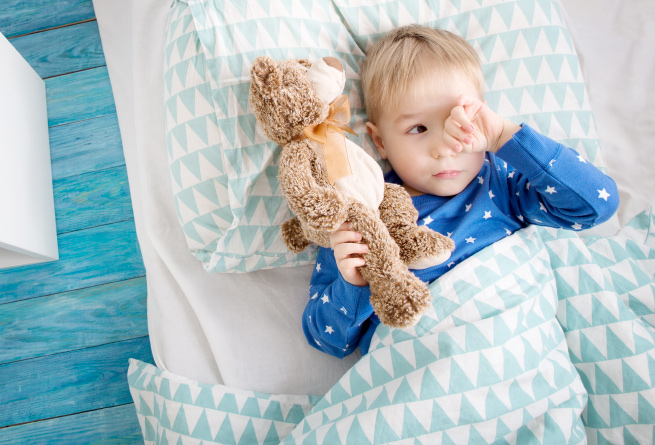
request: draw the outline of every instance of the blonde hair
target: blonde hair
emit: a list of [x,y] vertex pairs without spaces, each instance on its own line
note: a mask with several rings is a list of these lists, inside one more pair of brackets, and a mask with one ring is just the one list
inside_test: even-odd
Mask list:
[[[448,31],[420,25],[408,25],[391,31],[375,43],[368,52],[362,67],[361,79],[365,102],[369,118],[372,122],[376,122],[380,109],[384,107],[395,107],[399,98],[405,94],[411,82],[436,73],[449,74],[454,71],[468,77],[476,86],[482,99],[483,95],[483,78],[478,57],[472,46],[462,38]],[[438,71],[443,67],[447,71]]]

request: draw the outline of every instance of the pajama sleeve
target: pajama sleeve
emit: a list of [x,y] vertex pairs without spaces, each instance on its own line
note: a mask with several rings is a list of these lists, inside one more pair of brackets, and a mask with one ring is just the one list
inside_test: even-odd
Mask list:
[[618,192],[615,182],[576,152],[540,134],[525,124],[495,155],[510,164],[507,168],[507,181],[511,208],[517,218],[526,223],[576,230],[586,229],[607,220],[616,212],[619,202]]
[[337,267],[333,251],[327,248],[320,248],[316,264],[310,284],[309,299],[302,318],[303,330],[310,345],[331,355],[342,358],[350,354],[358,347],[360,339],[368,326],[368,320],[373,314],[373,309],[370,303],[370,290],[368,286],[360,287],[352,285],[343,279]]

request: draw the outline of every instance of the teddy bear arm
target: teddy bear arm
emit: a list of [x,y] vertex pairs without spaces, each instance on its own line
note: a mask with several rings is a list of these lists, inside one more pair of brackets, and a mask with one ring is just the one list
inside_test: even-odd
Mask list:
[[301,253],[312,243],[305,236],[301,224],[298,219],[294,217],[281,225],[281,234],[284,242],[291,252],[296,253]]
[[429,307],[431,300],[431,295],[425,284],[409,271],[400,256],[399,247],[393,239],[387,229],[374,210],[359,202],[352,202],[348,217],[354,230],[362,234],[362,242],[370,248],[364,256],[366,263],[359,269],[362,276],[370,285],[371,295],[370,300],[374,310],[383,324],[394,327],[405,327],[413,325],[424,311]]
[[316,230],[335,230],[346,220],[347,204],[345,197],[334,187],[320,185],[312,174],[312,164],[316,155],[306,141],[296,141],[285,146],[280,157],[279,170],[279,180],[291,209],[297,217],[309,227]]
[[425,226],[417,226],[418,212],[412,202],[411,198],[407,192],[401,185],[386,183],[383,200],[379,208],[381,218],[387,227],[390,234],[400,248],[400,255],[403,261],[415,270],[434,266],[443,262],[450,257],[450,253],[454,248],[454,244],[451,239]]

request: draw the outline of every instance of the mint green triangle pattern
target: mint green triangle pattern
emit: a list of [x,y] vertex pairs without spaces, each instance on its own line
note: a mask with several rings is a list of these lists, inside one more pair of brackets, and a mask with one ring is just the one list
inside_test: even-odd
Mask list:
[[[310,438],[318,443],[328,443],[326,433],[347,437],[352,433],[376,444],[409,439],[424,443],[493,443],[501,438],[510,442],[531,437],[545,443],[583,443],[585,439],[582,413],[587,401],[587,391],[570,359],[564,333],[556,317],[558,302],[554,274],[546,266],[549,255],[538,229],[531,227],[500,241],[475,255],[429,286],[434,295],[433,306],[415,326],[396,336],[396,330],[381,326],[375,331],[370,350],[305,417],[302,427],[296,428],[282,443],[301,443]],[[521,260],[498,265],[499,252],[520,252]],[[457,302],[449,312],[438,312],[442,299]],[[364,380],[368,384],[354,386],[350,382]],[[361,412],[362,400],[367,400],[368,409]],[[512,296],[521,294],[522,298],[504,298],[504,292]]]
[[[626,236],[580,238],[576,233],[531,226],[484,249],[430,285],[434,304],[414,327],[399,333],[382,325],[375,333],[370,351],[345,374],[324,397],[276,396],[193,382],[139,361],[131,361],[127,379],[146,443],[176,443],[192,437],[207,443],[277,443],[338,443],[352,440],[358,443],[384,443],[405,439],[425,443],[478,443],[537,441],[544,443],[584,443],[589,437],[602,441],[624,436],[637,443],[651,443],[655,421],[655,333],[647,315],[636,314],[628,305],[634,298],[642,302],[640,308],[653,308],[653,287],[640,273],[655,270],[650,248]],[[628,285],[622,294],[614,288],[612,278],[621,267]],[[445,312],[436,311],[443,299],[460,302]],[[475,287],[460,287],[461,281],[476,279]],[[522,261],[502,261],[508,255],[521,256]],[[594,254],[605,259],[600,266],[591,260]]]
[[159,369],[152,365],[136,360],[130,360],[127,378],[145,443],[186,443],[193,438],[196,443],[212,444],[217,443],[277,443],[295,427],[318,400],[317,396],[296,396],[274,395],[236,389],[220,385],[206,385]]
[[[270,3],[254,0],[178,1],[173,3],[166,35],[164,80],[165,117],[173,196],[189,249],[210,272],[245,272],[265,268],[306,264],[313,261],[316,251],[311,249],[298,255],[290,253],[281,241],[279,225],[292,216],[287,205],[276,205],[282,196],[277,179],[277,158],[280,148],[266,138],[258,128],[248,105],[249,69],[255,57],[265,54],[277,59],[337,56],[347,67],[346,93],[351,97],[354,130],[363,135],[366,118],[358,75],[362,58],[372,43],[392,28],[411,23],[420,23],[450,30],[466,38],[479,53],[485,78],[486,100],[491,107],[515,122],[526,122],[545,134],[577,150],[596,165],[604,169],[593,117],[590,111],[584,81],[571,39],[556,5],[551,1],[520,0],[493,4],[447,0],[429,0],[366,2],[344,0],[335,5],[330,1],[286,0],[275,2],[275,15]],[[374,156],[376,152],[368,137],[353,138]],[[207,198],[208,188],[214,188],[213,199]]]
[[[652,282],[645,282],[646,271],[655,271],[647,246],[622,236],[581,238],[575,233],[531,226],[491,246],[467,260],[431,285],[434,307],[414,326],[397,335],[394,330],[380,325],[373,338],[370,351],[334,386],[339,390],[320,401],[304,419],[304,428],[296,428],[283,443],[300,443],[309,438],[321,444],[326,432],[347,438],[353,424],[355,433],[374,443],[411,439],[423,443],[492,443],[497,442],[584,443],[591,437],[599,439],[627,437],[635,443],[651,443],[655,418],[655,341],[652,324],[626,306],[630,301],[626,293],[638,292],[644,308],[654,308]],[[619,266],[625,275],[624,295],[613,287],[612,274],[617,275]],[[499,253],[512,252],[522,260],[498,264]],[[362,399],[369,401],[367,411],[358,410],[348,417],[348,406],[361,407]],[[437,310],[443,300],[458,302],[445,312]],[[462,280],[470,283],[472,275],[478,279],[474,286],[461,287]],[[594,253],[607,259],[599,265],[593,261]],[[355,387],[347,383],[361,380],[369,383]],[[523,298],[504,298],[506,293],[512,296],[522,294]]]
[[[166,137],[172,180],[172,191],[177,211],[189,248],[209,272],[249,272],[257,269],[308,264],[315,258],[315,248],[300,254],[291,254],[281,240],[280,225],[292,216],[283,198],[277,179],[277,159],[280,148],[266,138],[258,128],[248,105],[249,71],[252,62],[257,56],[266,54],[278,59],[291,57],[312,59],[330,55],[343,59],[351,71],[345,91],[359,96],[359,87],[353,88],[353,67],[357,69],[362,56],[339,17],[327,3],[281,1],[276,3],[285,13],[272,15],[267,2],[219,0],[214,2],[194,1],[173,1],[166,34],[164,83]],[[355,121],[364,122],[364,111],[361,107],[352,109]],[[369,152],[374,153],[373,146],[369,144]]]
[[629,222],[617,236],[577,238],[557,231],[550,231],[554,236],[546,243],[551,258],[559,258],[552,263],[559,289],[569,288],[569,292],[560,292],[558,317],[567,338],[572,360],[581,375],[589,396],[589,404],[584,417],[587,435],[600,443],[613,442],[629,435],[631,443],[652,443],[655,420],[655,297],[655,246],[650,238],[655,224],[649,209]]

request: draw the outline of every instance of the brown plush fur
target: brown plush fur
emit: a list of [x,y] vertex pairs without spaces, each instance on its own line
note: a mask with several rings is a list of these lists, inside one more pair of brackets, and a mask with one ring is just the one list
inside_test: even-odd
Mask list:
[[330,233],[346,221],[350,221],[354,230],[362,234],[362,243],[368,244],[369,250],[364,256],[367,264],[360,268],[361,275],[370,283],[372,306],[382,323],[395,327],[404,327],[414,324],[418,318],[430,305],[431,296],[426,286],[408,270],[406,264],[425,257],[447,256],[454,247],[452,240],[423,226],[417,226],[418,213],[404,188],[391,184],[385,184],[384,198],[379,209],[372,209],[340,192],[327,181],[327,174],[321,161],[320,144],[301,136],[305,127],[322,122],[327,116],[329,105],[320,101],[305,78],[305,69],[311,65],[306,61],[289,60],[278,62],[266,56],[256,59],[251,70],[250,104],[261,127],[269,138],[283,146],[279,161],[279,180],[290,207],[296,217],[282,225],[282,237],[290,250],[299,254],[312,242],[324,247],[330,247]]

